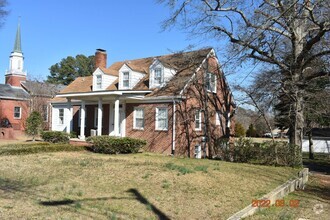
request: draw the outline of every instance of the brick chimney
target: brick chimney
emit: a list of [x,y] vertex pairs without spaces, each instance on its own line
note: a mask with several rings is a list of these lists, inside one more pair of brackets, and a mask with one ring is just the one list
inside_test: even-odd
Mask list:
[[101,67],[102,68],[106,68],[107,64],[107,55],[106,50],[102,49],[97,49],[95,53],[95,68]]

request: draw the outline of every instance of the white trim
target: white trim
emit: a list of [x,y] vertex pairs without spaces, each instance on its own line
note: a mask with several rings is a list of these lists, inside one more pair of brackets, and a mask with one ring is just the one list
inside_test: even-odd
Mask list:
[[[201,112],[201,110],[200,109],[196,109],[195,112],[195,117],[194,115],[195,119],[195,131],[201,131],[202,129],[202,120],[201,115],[202,117]],[[196,127],[197,117],[198,114],[199,126],[200,127]]]
[[173,117],[172,132],[172,153],[175,154],[175,149],[176,145],[175,147],[176,141],[176,104],[174,98],[173,101],[173,114],[172,119]]
[[[144,108],[142,107],[134,107],[133,118],[133,129],[142,130],[144,130],[144,123],[145,119],[144,115],[145,117]],[[136,121],[137,117],[136,116],[137,110],[142,110],[142,121],[143,119],[142,127],[137,127],[136,125]]]
[[[22,108],[19,106],[14,106],[14,119],[21,119],[22,112]],[[15,117],[16,112],[15,111],[16,108],[19,108],[19,117]]]
[[[167,131],[168,129],[168,108],[166,107],[156,107],[155,123],[155,130],[158,131]],[[159,128],[158,121],[159,113],[158,113],[160,109],[162,109],[166,110],[166,128]]]
[[129,90],[119,90],[115,91],[97,91],[89,92],[71,93],[62,93],[55,96],[59,98],[77,97],[86,97],[102,95],[121,95],[129,93],[135,94],[134,93],[140,94],[138,93],[150,93],[154,91],[150,90],[139,90],[135,91]]
[[221,111],[216,111],[216,115],[215,119],[216,121],[215,120],[215,125],[220,125],[221,123]]
[[201,68],[205,61],[209,58],[212,53],[215,55],[213,56],[216,56],[215,53],[214,49],[212,48],[209,53],[208,53],[206,57],[199,66],[191,77],[188,81],[184,87],[180,92],[179,94],[182,95],[184,91],[185,91],[187,87],[194,78],[196,75],[196,74]]

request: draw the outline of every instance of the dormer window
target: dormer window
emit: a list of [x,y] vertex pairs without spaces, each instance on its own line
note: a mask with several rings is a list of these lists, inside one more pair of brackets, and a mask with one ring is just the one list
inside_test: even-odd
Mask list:
[[128,72],[123,72],[123,88],[129,88],[129,72],[127,71]]
[[154,83],[155,85],[159,85],[162,84],[163,80],[162,81],[163,77],[162,70],[161,68],[156,68],[154,71]]
[[97,75],[96,78],[96,88],[98,89],[102,89],[102,79],[101,75]]

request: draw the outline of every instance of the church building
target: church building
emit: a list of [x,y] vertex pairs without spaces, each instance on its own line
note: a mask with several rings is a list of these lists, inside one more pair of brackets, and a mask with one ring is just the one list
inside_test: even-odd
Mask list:
[[48,130],[50,126],[50,105],[47,101],[56,95],[54,94],[59,91],[59,87],[55,85],[42,82],[32,81],[27,81],[27,73],[24,69],[24,58],[21,46],[21,33],[20,24],[18,24],[14,46],[9,58],[9,69],[5,73],[5,84],[0,84],[0,139],[12,139],[24,134],[26,120],[30,113],[35,110],[41,113],[44,120],[44,129]]

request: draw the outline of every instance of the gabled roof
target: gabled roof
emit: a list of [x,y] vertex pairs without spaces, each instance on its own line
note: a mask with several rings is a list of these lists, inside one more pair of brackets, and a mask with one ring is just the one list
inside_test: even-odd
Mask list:
[[5,99],[22,100],[27,100],[31,97],[30,96],[23,88],[17,87],[12,87],[11,85],[5,84],[0,84],[0,99]]
[[[203,61],[208,55],[211,52],[212,48],[203,49],[189,52],[183,52],[160,56],[150,57],[140,59],[128,60],[113,63],[110,67],[106,69],[101,69],[104,73],[116,76],[118,76],[120,68],[125,64],[134,71],[146,74],[146,75],[131,91],[137,90],[141,91],[145,90],[149,90],[149,68],[154,61],[159,60],[165,67],[176,70],[176,75],[163,87],[159,89],[153,89],[153,92],[146,96],[157,96],[178,95],[195,72],[197,68],[201,65]],[[59,93],[71,93],[88,92],[92,92],[92,86],[93,82],[92,75],[88,77],[79,77],[70,84],[63,90]],[[118,90],[118,79],[114,83],[109,86],[106,90]]]

